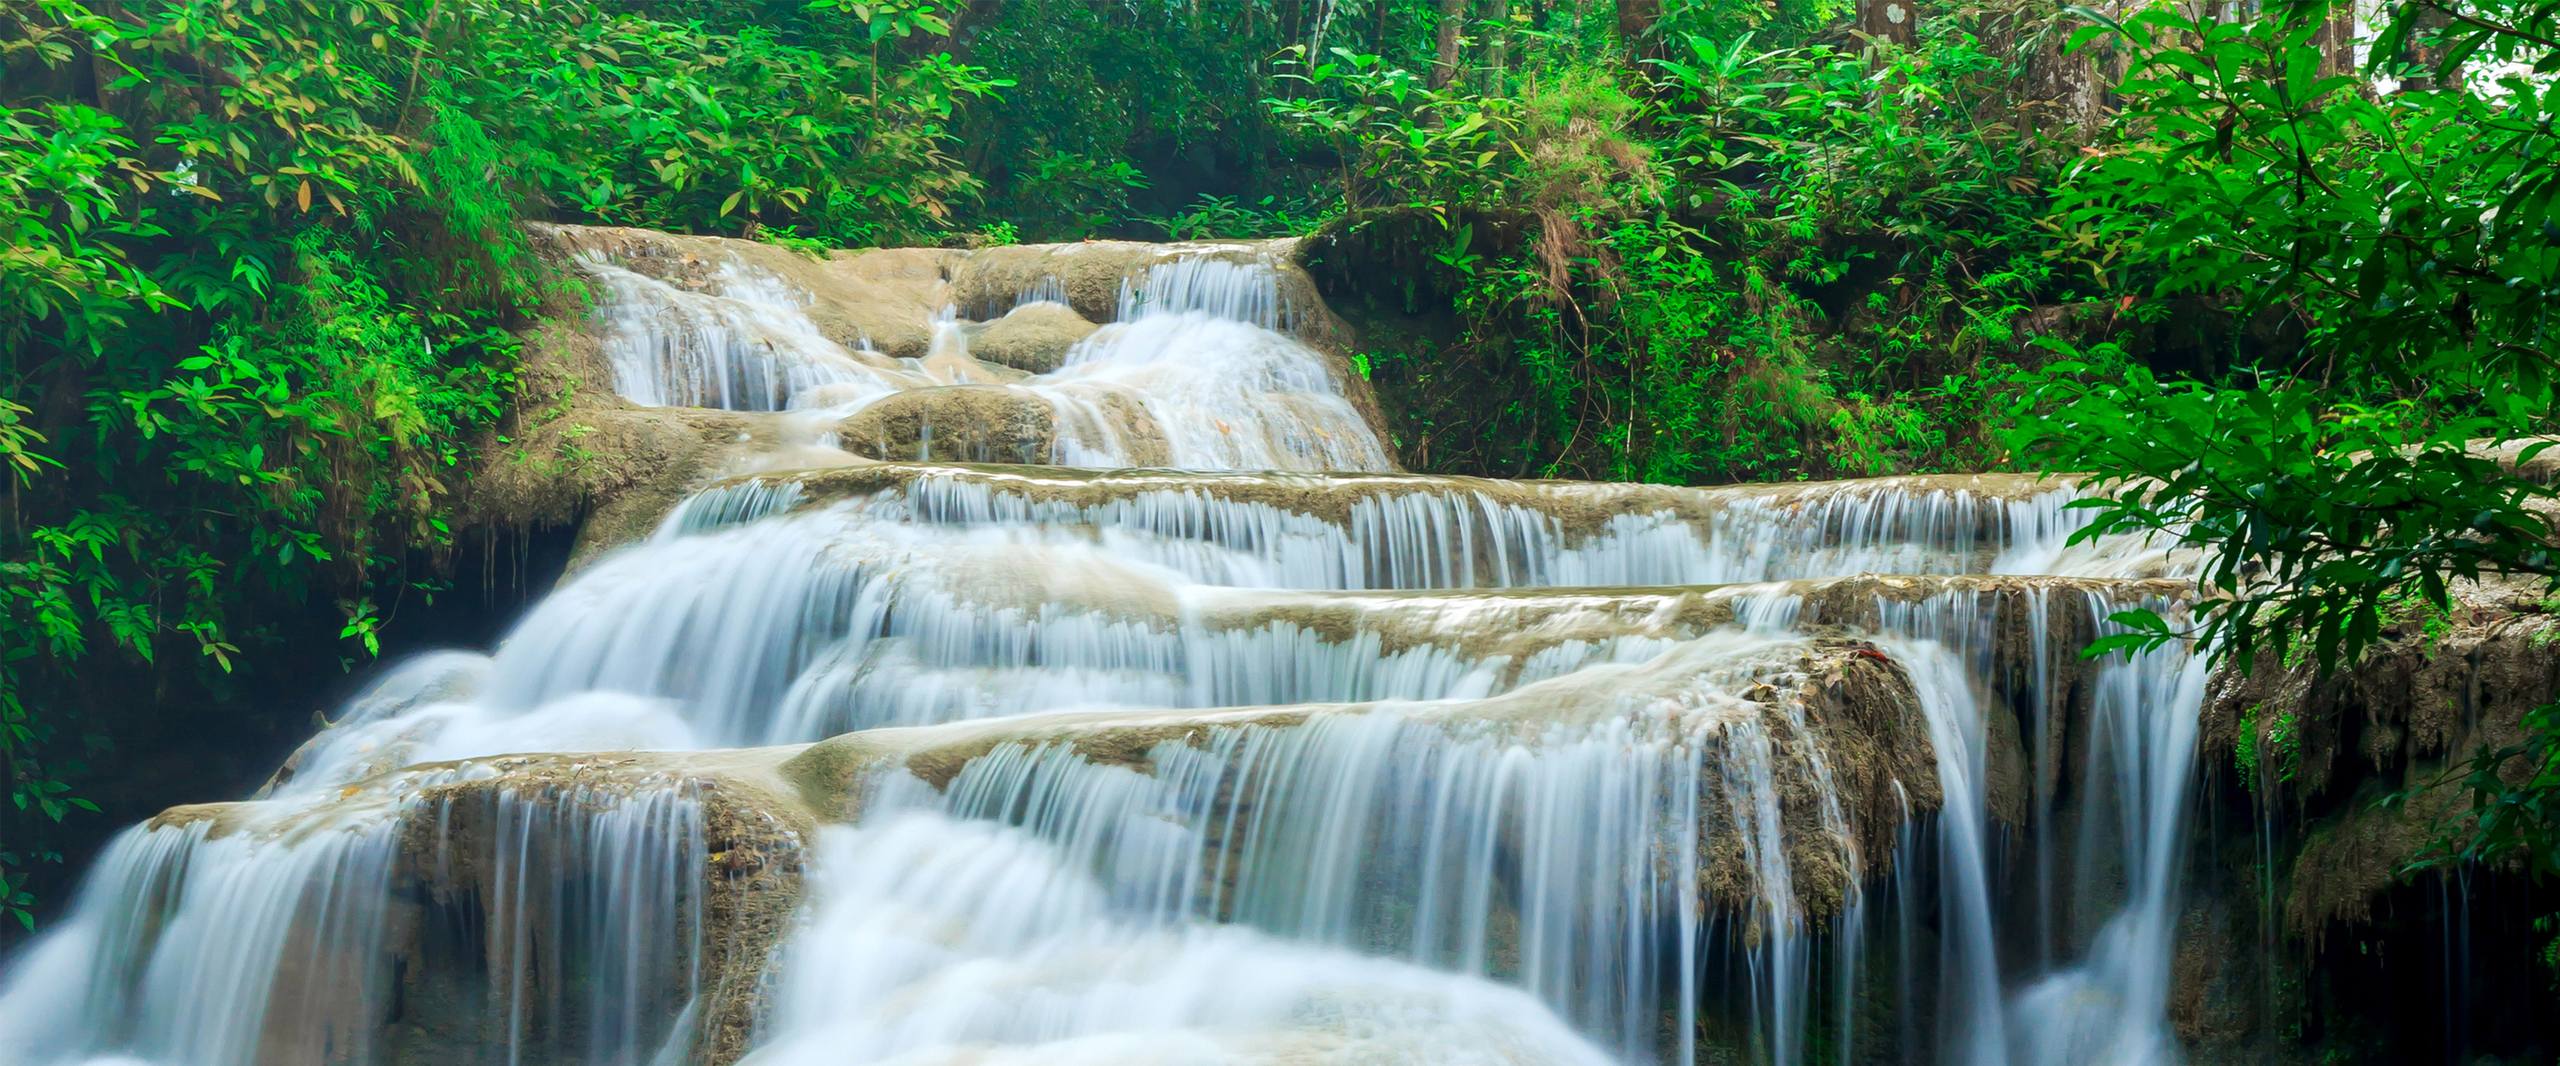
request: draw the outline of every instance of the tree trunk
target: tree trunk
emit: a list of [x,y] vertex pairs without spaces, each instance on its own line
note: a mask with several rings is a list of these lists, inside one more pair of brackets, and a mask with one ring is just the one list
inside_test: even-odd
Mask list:
[[975,38],[984,24],[1002,13],[1002,0],[967,0],[954,9],[948,23],[950,31],[945,40],[947,48],[956,61],[968,62]]
[[1435,57],[1428,84],[1434,90],[1447,87],[1455,79],[1458,64],[1461,34],[1465,19],[1465,0],[1440,0]]
[[1645,39],[1661,16],[1661,0],[1619,0],[1617,8],[1617,26],[1619,37],[1630,53],[1642,54],[1649,50]]
[[1492,0],[1489,18],[1490,27],[1487,40],[1487,58],[1483,92],[1498,95],[1502,90],[1504,73],[1507,65],[1507,50],[1510,13],[1510,0]]
[[2439,37],[2452,24],[2449,15],[2442,9],[2430,6],[2423,6],[2405,17],[2412,18],[2414,24],[2400,58],[2424,68],[2423,72],[2407,78],[2403,83],[2404,88],[2412,90],[2429,90],[2460,84],[2463,74],[2458,67],[2439,76],[2437,69],[2446,57],[2447,51]]
[[2315,35],[2312,44],[2321,51],[2319,74],[2324,77],[2353,73],[2356,69],[2355,42],[2355,5],[2342,5],[2340,9],[2329,18]]

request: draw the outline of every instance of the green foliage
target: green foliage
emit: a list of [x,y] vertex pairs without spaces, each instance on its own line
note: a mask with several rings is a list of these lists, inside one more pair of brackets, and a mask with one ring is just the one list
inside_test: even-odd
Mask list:
[[[1908,49],[1881,44],[1857,54],[1817,45],[1775,48],[1655,26],[1661,57],[1634,64],[1617,49],[1557,35],[1525,34],[1517,80],[1499,95],[1442,85],[1380,56],[1339,49],[1321,60],[1296,51],[1284,80],[1302,93],[1268,102],[1282,124],[1335,154],[1350,227],[1386,229],[1428,263],[1426,289],[1447,291],[1459,328],[1450,355],[1478,361],[1461,373],[1495,380],[1495,416],[1466,415],[1463,397],[1415,417],[1442,439],[1443,464],[1463,469],[1690,482],[1979,466],[1998,460],[1990,433],[2022,342],[2014,323],[2036,306],[2075,298],[2079,282],[2051,269],[2058,238],[2044,219],[2064,158],[1996,116],[1991,103],[2016,90],[2020,71],[1973,37],[1971,16],[1949,16]],[[1446,446],[1451,422],[1480,426],[1463,450]],[[1410,359],[1392,379],[1424,372]]]
[[[1326,233],[1378,253],[1380,304],[1424,324],[1353,358],[1399,408],[1418,467],[1689,482],[2025,465],[2087,471],[2122,491],[2096,508],[2091,534],[2144,531],[2202,554],[2210,592],[2194,632],[2137,612],[2102,650],[2202,635],[2222,654],[2341,666],[2398,623],[2439,626],[2455,581],[2560,573],[2538,514],[2554,491],[2509,473],[2551,429],[2560,48],[2553,9],[2523,0],[2395,8],[2365,72],[2324,57],[2320,5],[2235,22],[2165,6],[2081,19],[2130,59],[2108,130],[2065,130],[2025,106],[2056,20],[1997,7],[1931,11],[1907,46],[1829,34],[1846,3],[1673,0],[1650,21],[1598,2],[1462,7],[1445,56],[1437,0],[1141,6],[1049,0],[708,0],[689,6],[459,0],[0,0],[0,491],[0,759],[9,777],[0,907],[23,922],[56,824],[87,809],[78,784],[105,742],[72,709],[129,673],[163,692],[209,693],[290,641],[331,629],[349,654],[378,652],[403,594],[432,588],[453,471],[512,399],[510,323],[549,295],[523,221],[555,217],[744,235],[813,255],[864,243],[1070,239],[1117,231],[1190,239]],[[2553,863],[2557,723],[2539,711],[2522,742],[2458,767],[2479,811],[2449,859]],[[2299,759],[2299,722],[2248,722],[2237,758],[2283,782]]]
[[1332,205],[1316,206],[1302,202],[1284,203],[1275,196],[1265,196],[1248,205],[1233,197],[1204,194],[1189,206],[1166,215],[1148,217],[1144,220],[1161,229],[1166,239],[1177,241],[1298,236],[1312,232],[1339,212]]
[[1006,246],[1020,243],[1018,227],[1008,221],[999,220],[982,224],[975,235],[984,246]]
[[[2133,645],[2198,636],[2239,663],[2306,658],[2323,672],[2352,664],[2397,621],[2441,619],[2456,582],[2497,578],[2560,587],[2547,519],[2555,488],[2514,472],[2550,445],[2555,297],[2560,297],[2560,227],[2549,221],[2560,173],[2551,120],[2560,104],[2560,22],[2551,6],[2493,1],[2454,12],[2428,3],[2395,7],[2364,72],[2346,70],[2315,46],[2331,13],[2319,3],[2236,24],[2157,7],[2074,35],[2077,43],[2111,34],[2131,49],[2125,140],[2081,167],[2065,205],[2079,256],[2147,277],[2158,301],[2252,325],[2218,362],[2237,371],[2174,381],[2136,370],[2115,383],[2066,363],[2021,406],[2020,448],[2041,464],[2096,472],[2116,494],[2096,506],[2089,535],[2143,532],[2202,553],[2208,597],[2195,635],[2148,616],[2131,616]],[[2527,715],[2524,742],[2479,753],[2456,769],[2474,802],[2429,863],[2523,863],[2539,878],[2560,872],[2560,709]]]
[[[2022,432],[2021,448],[2064,468],[2105,472],[2117,492],[2096,505],[2090,534],[2149,532],[2206,553],[2204,584],[2230,597],[2214,599],[2198,635],[2245,662],[2263,645],[2281,657],[2301,642],[2323,671],[2350,662],[2381,635],[2393,600],[2410,597],[2442,609],[2450,582],[2505,575],[2550,575],[2560,568],[2532,505],[2553,495],[2550,487],[2506,474],[2499,459],[2473,443],[2529,431],[2530,421],[2430,413],[2445,397],[2415,397],[2365,405],[2346,403],[2327,389],[2266,382],[2225,388],[2194,381],[2162,382],[2136,367],[2121,384],[2060,381],[2039,390],[2037,400],[2054,406]],[[2174,635],[2154,620],[2143,620],[2144,631],[2159,640]]]
[[1124,5],[1062,0],[1015,0],[981,7],[967,31],[969,57],[1017,82],[1019,87],[962,115],[959,127],[977,173],[987,184],[984,208],[972,221],[1005,220],[1031,240],[1063,240],[1121,231],[1138,215],[1168,211],[1202,191],[1199,174],[1219,173],[1231,184],[1209,191],[1254,187],[1285,166],[1262,155],[1266,124],[1255,105],[1265,78],[1261,58],[1287,41],[1272,0],[1219,4]]
[[2043,389],[2020,443],[2046,464],[2101,472],[2126,491],[2096,511],[2095,533],[2148,530],[2208,552],[2207,585],[2234,594],[2207,613],[2202,632],[2232,656],[2308,640],[2322,669],[2349,662],[2381,633],[2388,601],[2409,596],[2442,610],[2449,581],[2496,575],[2549,576],[2560,571],[2534,507],[2554,490],[2505,471],[2543,445],[2502,456],[2496,449],[2544,430],[2551,407],[2551,326],[2546,309],[2560,281],[2560,248],[2533,227],[2499,224],[2499,217],[2546,218],[2560,156],[2533,150],[2555,91],[2516,80],[2494,96],[2459,79],[2373,97],[2349,76],[2323,73],[2308,41],[2322,12],[2246,24],[2199,22],[2162,8],[2127,22],[2137,64],[2126,84],[2141,137],[2082,171],[2072,215],[2158,274],[2157,292],[2297,324],[2294,344],[2262,355],[2233,385],[2132,374],[2122,383],[2062,379]]
[[2262,719],[2263,705],[2250,707],[2242,716],[2233,752],[2234,764],[2245,787],[2255,793],[2267,784],[2281,785],[2292,782],[2300,771],[2301,761],[2300,715],[2289,709],[2281,710],[2271,718]]
[[1049,150],[1030,161],[1028,168],[1014,177],[1020,197],[1048,205],[1035,223],[1036,231],[1059,237],[1094,233],[1129,213],[1129,192],[1148,187],[1147,178],[1127,161],[1098,159],[1074,152]]
[[852,243],[912,241],[932,238],[978,183],[947,151],[952,117],[964,102],[994,93],[1008,83],[940,52],[898,63],[882,56],[882,44],[936,31],[935,5],[829,5],[858,21],[864,51],[849,55],[784,42],[767,29],[749,24],[731,33],[629,13],[584,18],[572,8],[536,8],[503,33],[484,33],[472,67],[448,70],[441,89],[480,117],[518,154],[516,173],[542,198],[603,221],[681,230],[748,230],[773,223]]
[[836,247],[833,242],[821,237],[801,236],[792,225],[758,228],[755,237],[758,241],[789,249],[814,259],[824,259]]
[[[2513,744],[2484,750],[2457,766],[2462,772],[2460,786],[2471,799],[2467,825],[2454,826],[2423,866],[2462,864],[2497,865],[2518,861],[2537,881],[2560,875],[2560,848],[2555,848],[2555,827],[2560,825],[2560,702],[2533,708],[2521,721],[2525,739]],[[2546,963],[2553,948],[2546,946]]]

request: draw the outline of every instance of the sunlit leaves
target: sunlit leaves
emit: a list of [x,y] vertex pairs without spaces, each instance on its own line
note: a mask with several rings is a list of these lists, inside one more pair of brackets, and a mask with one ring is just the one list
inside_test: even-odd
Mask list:
[[[790,44],[759,28],[722,35],[701,26],[629,14],[569,21],[532,17],[515,33],[489,36],[486,63],[507,75],[446,89],[469,99],[496,138],[528,154],[519,173],[544,194],[598,220],[679,229],[738,231],[752,224],[789,225],[804,232],[926,239],[935,233],[953,201],[971,195],[977,181],[945,152],[951,137],[943,125],[959,102],[996,92],[1008,83],[940,52],[909,62],[865,52],[841,54]],[[930,33],[934,5],[872,5],[840,13]]]
[[59,460],[36,450],[46,442],[44,436],[26,424],[25,419],[30,412],[28,408],[0,397],[0,465],[5,467],[12,480],[22,488],[32,484],[37,476],[49,468],[60,468]]
[[[2239,373],[2169,381],[2138,372],[2112,383],[2064,363],[2022,404],[2021,452],[2044,465],[2095,472],[2104,490],[2085,536],[2141,532],[2195,552],[2203,563],[2202,636],[2244,669],[2263,659],[2339,670],[2379,642],[2404,604],[2443,611],[2462,582],[2495,578],[2560,589],[2552,520],[2560,490],[2521,472],[2552,447],[2560,229],[2550,223],[2560,160],[2552,129],[2560,95],[2560,6],[2490,0],[2454,8],[2431,2],[2395,5],[2360,74],[2337,71],[2315,43],[2332,10],[2324,3],[2285,5],[2247,22],[2152,6],[2118,23],[2082,13],[2132,49],[2124,143],[2092,157],[2077,174],[2067,214],[2083,246],[2157,277],[2156,294],[2251,324],[2256,344],[2221,354]],[[2560,708],[2528,714],[2521,743],[2481,750],[2455,769],[2473,804],[2427,861],[2501,863],[2523,857],[2536,877],[2560,872]],[[2137,625],[2111,642],[2129,649],[2189,636],[2161,625]]]
[[2560,244],[2496,220],[2505,202],[2545,203],[2560,155],[2531,149],[2547,136],[2549,97],[2486,94],[2460,82],[2374,94],[2347,76],[2322,76],[2311,38],[2324,12],[2235,24],[2153,7],[2117,28],[2133,46],[2131,143],[2084,166],[2071,214],[2159,271],[2160,293],[2222,304],[2238,317],[2289,320],[2300,336],[2294,347],[2232,353],[2255,371],[2234,386],[2134,376],[2121,385],[2060,380],[2047,387],[2023,445],[2055,465],[2106,473],[2126,492],[2100,509],[2098,530],[2155,529],[2207,552],[2216,599],[2205,624],[2235,655],[2307,642],[2324,668],[2351,660],[2379,634],[2383,599],[2411,592],[2441,606],[2447,582],[2495,573],[2550,574],[2556,568],[2534,507],[2551,490],[2508,474],[2487,446],[2550,430],[2553,323],[2547,309],[2560,287]]
[[66,345],[93,349],[131,313],[164,306],[172,300],[127,254],[127,242],[164,233],[141,197],[164,177],[148,169],[120,119],[83,105],[55,104],[20,109],[0,103],[0,344],[29,342],[39,323],[47,323]]
[[939,12],[945,5],[934,0],[812,0],[807,6],[812,10],[829,10],[849,15],[859,23],[866,41],[875,43],[891,37],[904,38],[921,33],[934,36],[944,36],[950,33],[949,21]]
[[[504,408],[511,343],[491,325],[488,303],[443,284],[484,247],[503,248],[519,224],[490,147],[468,126],[429,115],[422,76],[432,49],[455,41],[451,19],[495,15],[499,7],[449,2],[280,0],[260,5],[180,0],[97,14],[78,0],[50,0],[0,11],[11,42],[36,41],[0,93],[0,440],[10,524],[0,528],[0,765],[12,803],[0,811],[0,831],[17,845],[0,867],[44,860],[44,826],[86,806],[72,794],[84,753],[100,743],[74,697],[129,684],[207,686],[242,663],[243,649],[271,648],[298,602],[317,593],[398,585],[406,552],[448,543],[434,473]],[[432,185],[417,165],[458,143],[481,161],[436,168]],[[0,871],[9,908],[27,903],[21,870]],[[74,103],[38,96],[66,84],[96,86]],[[71,83],[30,67],[87,62]],[[448,76],[472,53],[433,57]]]
[[1526,120],[1522,98],[1481,96],[1455,88],[1431,89],[1425,75],[1389,64],[1378,56],[1335,47],[1329,59],[1310,58],[1303,47],[1292,47],[1279,77],[1318,90],[1301,96],[1267,98],[1263,103],[1283,126],[1324,140],[1351,165],[1341,194],[1351,206],[1397,206],[1447,210],[1449,205],[1522,200],[1518,183],[1506,183],[1507,170],[1489,164],[1505,155],[1524,156],[1527,147],[1518,140]]

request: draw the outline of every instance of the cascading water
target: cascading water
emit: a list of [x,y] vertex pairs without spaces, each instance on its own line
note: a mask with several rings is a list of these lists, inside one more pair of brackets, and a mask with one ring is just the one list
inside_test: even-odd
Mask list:
[[[917,300],[908,358],[838,333],[823,291],[706,251],[685,271],[597,254],[577,262],[599,285],[596,344],[630,402],[840,418],[854,450],[912,401],[938,450],[983,426],[937,420],[950,393],[1035,398],[1048,461],[1112,468],[1143,457],[1188,473],[876,462],[718,482],[671,509],[652,534],[580,568],[488,653],[442,652],[387,673],[248,802],[178,809],[125,835],[95,869],[68,917],[0,973],[0,1044],[31,1064],[1110,1062],[1787,1063],[1895,1058],[1965,1064],[2165,1063],[2178,1057],[2165,1017],[2202,660],[2174,650],[2086,665],[2074,653],[2126,605],[2175,606],[2177,560],[2122,541],[2075,545],[2069,485],[1990,476],[1702,489],[1489,481],[1397,475],[1340,370],[1296,335],[1323,313],[1278,284],[1285,262],[1223,253],[1141,257],[1118,280],[1116,318],[1065,345],[1039,375],[975,361],[954,306],[992,317],[1015,309],[935,289]],[[1090,285],[1034,275],[1006,295],[1090,307]],[[2051,829],[2064,778],[2079,831]]]
[[[691,1037],[667,1022],[694,994],[702,852],[696,804],[680,785],[467,788],[487,767],[415,770],[327,790],[311,787],[236,808],[177,811],[121,837],[101,862],[74,915],[12,970],[0,998],[0,1043],[32,1062],[81,1062],[110,1051],[142,1062],[249,1066],[262,1063],[399,1061],[404,1036],[451,1024],[441,1041],[471,1050],[438,1062],[639,1061]],[[427,988],[403,979],[402,970],[435,968],[455,979]]]
[[[970,442],[986,435],[989,413],[1036,407],[1047,446],[977,442],[968,458],[1099,466],[1157,465],[1189,469],[1384,470],[1392,465],[1362,415],[1342,393],[1339,370],[1293,335],[1298,320],[1282,292],[1276,263],[1192,255],[1156,262],[1122,286],[1118,319],[1065,349],[1056,368],[1031,374],[971,357],[968,327],[952,302],[916,309],[929,338],[921,355],[899,358],[871,349],[871,337],[831,336],[809,313],[814,296],[766,270],[732,259],[663,279],[590,251],[577,264],[594,285],[600,346],[617,392],[636,404],[762,412],[795,410],[848,419],[893,396],[909,395],[915,447],[932,456],[934,437]],[[1049,302],[1064,291],[1046,282],[1030,287],[999,319],[1025,303]]]

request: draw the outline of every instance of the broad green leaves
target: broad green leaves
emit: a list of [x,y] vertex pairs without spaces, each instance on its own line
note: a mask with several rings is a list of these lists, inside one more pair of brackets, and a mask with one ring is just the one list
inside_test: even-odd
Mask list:
[[2236,382],[2157,380],[2138,372],[2119,384],[2058,379],[2033,398],[2019,447],[2047,465],[2100,472],[2124,492],[2099,510],[2098,531],[2151,530],[2206,551],[2214,600],[2204,629],[2242,662],[2263,642],[2279,652],[2305,642],[2323,669],[2350,662],[2379,634],[2384,600],[2409,593],[2442,607],[2448,583],[2487,575],[2560,573],[2535,508],[2552,490],[2512,475],[2496,448],[2552,430],[2553,301],[2560,296],[2560,241],[2502,218],[2510,205],[2545,213],[2560,161],[2548,131],[2555,92],[2499,92],[2458,80],[2371,93],[2355,76],[2323,73],[2315,35],[2325,8],[2245,24],[2196,19],[2173,8],[2150,8],[2116,27],[2134,50],[2126,142],[2084,163],[2067,204],[2071,218],[2131,253],[2130,265],[2157,272],[2156,294],[2217,307],[2279,343],[2228,357],[2247,371]]
[[[11,52],[11,82],[0,93],[0,467],[0,498],[0,750],[10,803],[0,806],[0,906],[25,921],[31,888],[22,864],[50,861],[53,824],[91,807],[76,792],[118,703],[137,695],[180,703],[217,698],[247,649],[272,650],[311,597],[411,585],[410,554],[444,547],[440,472],[506,404],[513,346],[493,324],[534,297],[515,207],[494,151],[476,124],[428,100],[426,73],[472,58],[451,46],[462,11],[456,3],[176,0],[95,10],[79,0],[0,4],[0,52]],[[377,647],[368,629],[346,634],[351,646]]]
[[[2263,655],[2328,671],[2354,664],[2406,606],[2442,612],[2460,582],[2496,577],[2560,589],[2553,485],[2519,472],[2552,447],[2555,358],[2560,358],[2560,226],[2551,221],[2559,184],[2560,8],[2537,0],[2495,0],[2452,7],[2424,0],[2394,6],[2361,72],[2324,57],[2316,43],[2333,12],[2323,3],[2285,5],[2254,21],[2228,22],[2161,5],[2072,35],[2074,48],[2109,35],[2132,49],[2122,140],[2082,164],[2064,206],[2082,248],[2129,276],[2153,278],[2152,295],[2244,325],[2220,364],[2186,380],[2135,372],[2113,383],[2062,364],[2025,399],[2016,446],[2039,465],[2093,472],[2114,495],[2096,503],[2090,534],[2143,532],[2198,552],[2204,563],[2201,636],[2245,669]],[[2546,707],[2524,720],[2525,742],[2479,753],[2460,767],[2474,803],[2435,860],[2492,863],[2522,858],[2537,877],[2560,872],[2560,715]],[[2188,637],[2151,619],[2136,619],[2108,650]]]
[[[1419,208],[1446,216],[1453,208],[1470,204],[1523,200],[1530,175],[1519,165],[1540,133],[1523,97],[1474,95],[1457,88],[1431,89],[1424,74],[1388,64],[1379,56],[1335,47],[1329,59],[1310,57],[1302,46],[1290,49],[1280,79],[1305,85],[1306,95],[1267,98],[1263,103],[1283,126],[1322,140],[1343,160],[1341,195],[1349,208],[1380,207]],[[1599,121],[1622,121],[1632,109],[1632,102],[1612,114],[1594,113]]]
[[738,232],[765,223],[843,239],[920,241],[939,233],[957,202],[972,196],[978,181],[950,155],[947,123],[958,104],[997,92],[1008,83],[941,53],[896,63],[869,45],[935,30],[934,5],[823,4],[876,29],[863,54],[843,55],[789,43],[758,27],[731,34],[624,13],[584,19],[531,17],[515,32],[487,36],[484,77],[450,81],[444,90],[477,115],[521,161],[538,192],[604,221],[682,230]]
[[[2497,455],[2477,445],[2500,426],[2492,419],[2441,415],[2412,400],[2363,405],[2339,402],[2329,393],[2272,382],[2221,386],[2193,381],[2163,382],[2136,368],[2119,385],[2058,379],[2029,394],[2019,446],[2031,460],[2053,467],[2099,472],[2112,494],[2092,503],[2093,522],[2084,536],[2143,532],[2203,553],[2206,602],[2201,635],[2245,665],[2262,648],[2284,658],[2299,644],[2323,670],[2350,663],[2382,633],[2389,602],[2410,595],[2442,607],[2449,582],[2501,575],[2544,576],[2560,572],[2536,506],[2555,497],[2553,488],[2508,474],[2509,463],[2546,447],[2532,443],[2515,455]],[[2188,635],[2161,627],[2138,626],[2144,644]]]
[[[1488,426],[1472,468],[1674,481],[1861,474],[1996,462],[1982,423],[2007,380],[2003,359],[2024,346],[2014,325],[2034,307],[2097,297],[2043,254],[2063,239],[2045,223],[2063,152],[2007,120],[2001,104],[2019,89],[2018,64],[1991,52],[1955,17],[1933,20],[1917,45],[1853,53],[1823,46],[1771,47],[1772,34],[1663,29],[1656,59],[1534,38],[1499,93],[1431,88],[1415,67],[1352,49],[1292,50],[1282,71],[1292,94],[1266,101],[1280,121],[1340,159],[1337,181],[1354,222],[1396,234],[1388,255],[1417,269],[1411,287],[1451,294],[1462,330],[1460,384],[1498,401],[1448,418]],[[1378,366],[1389,389],[1419,360],[1385,359]]]

